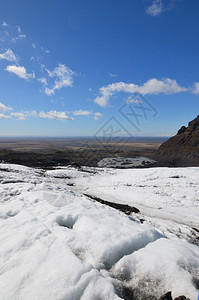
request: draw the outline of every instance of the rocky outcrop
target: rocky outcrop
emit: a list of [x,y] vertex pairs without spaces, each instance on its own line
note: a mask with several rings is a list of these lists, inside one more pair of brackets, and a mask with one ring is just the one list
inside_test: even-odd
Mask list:
[[[171,293],[172,292],[167,292],[167,293],[160,297],[158,300],[173,300]],[[189,300],[191,299],[187,298],[183,295],[184,296],[180,296],[174,299],[175,300]]]
[[173,300],[172,295],[171,297],[171,292],[167,292],[167,293],[161,296],[158,300]]
[[160,146],[158,150],[158,154],[159,160],[163,160],[167,161],[167,164],[175,165],[180,166],[199,165],[199,114],[195,119],[188,123],[188,127],[183,126],[179,129],[177,134],[173,137],[168,140]]

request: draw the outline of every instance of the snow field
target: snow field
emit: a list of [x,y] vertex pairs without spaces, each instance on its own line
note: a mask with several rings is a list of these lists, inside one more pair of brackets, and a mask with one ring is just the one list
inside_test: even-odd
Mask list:
[[[199,168],[178,169],[174,170],[170,169],[122,170],[113,170],[86,168],[82,172],[70,167],[46,172],[16,165],[0,164],[0,258],[0,281],[1,299],[5,300],[12,299],[50,299],[88,300],[121,299],[117,291],[119,285],[128,285],[132,290],[139,289],[137,299],[144,299],[142,295],[152,295],[157,297],[171,289],[175,297],[184,294],[192,300],[196,299],[199,287],[199,248],[186,242],[186,236],[192,234],[184,224],[180,237],[176,238],[175,231],[178,225],[171,220],[154,219],[155,228],[148,224],[140,224],[136,217],[130,217],[114,209],[101,204],[85,196],[81,192],[86,190],[95,195],[107,197],[109,201],[115,199],[134,206],[134,196],[144,204],[141,196],[145,195],[149,200],[148,206],[154,206],[149,195],[153,195],[153,189],[150,185],[151,179],[159,185],[159,204],[166,210],[169,199],[168,194],[173,194],[172,202],[176,210],[175,198],[180,200],[177,204],[184,218],[187,213],[187,219],[197,215],[188,209],[191,203],[197,203],[197,181]],[[135,196],[133,191],[137,184],[146,186],[138,189]],[[189,185],[190,181],[196,187],[189,194]],[[168,233],[168,220],[173,228],[173,232]],[[183,199],[186,186],[188,203]],[[169,219],[171,211],[169,206],[167,217]],[[165,180],[170,185],[164,189]],[[69,182],[75,183],[74,187],[68,186]],[[147,217],[151,223],[154,218]],[[139,189],[143,190],[141,194],[137,193]],[[156,214],[161,210],[155,209]],[[177,175],[182,177],[172,178]],[[185,181],[180,183],[181,178]],[[147,186],[149,190],[147,195]]]

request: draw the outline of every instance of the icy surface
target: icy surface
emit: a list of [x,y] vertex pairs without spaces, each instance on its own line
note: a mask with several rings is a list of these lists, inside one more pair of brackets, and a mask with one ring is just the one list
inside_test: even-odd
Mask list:
[[[127,285],[132,289],[138,289],[149,296],[152,292],[155,299],[168,290],[172,290],[176,297],[184,293],[192,299],[196,299],[199,286],[199,248],[195,245],[188,243],[187,240],[196,240],[198,221],[198,188],[199,168],[175,169],[114,170],[83,167],[79,170],[72,167],[62,168],[49,171],[39,170],[16,165],[0,164],[0,278],[1,299],[45,299],[67,299],[71,300],[86,299],[122,299],[119,287]],[[138,207],[146,215],[144,224],[138,222],[142,215],[128,216],[117,210],[101,204],[82,194],[84,193],[96,195],[106,200],[129,204]],[[160,205],[164,214],[158,215]],[[137,299],[142,296],[138,293]],[[155,202],[154,195],[158,197]],[[155,218],[150,217],[154,214]]]
[[146,157],[124,158],[126,157],[115,157],[113,158],[105,158],[99,161],[97,165],[98,165],[98,167],[117,168],[121,168],[125,169],[135,167],[142,166],[142,167],[150,164],[156,162]]
[[123,170],[107,169],[105,174],[94,174],[87,178],[78,178],[75,180],[75,184],[78,190],[82,192],[100,197],[104,200],[131,205],[137,207],[144,215],[177,221],[180,223],[199,228],[199,168],[193,168],[160,168],[138,169]]

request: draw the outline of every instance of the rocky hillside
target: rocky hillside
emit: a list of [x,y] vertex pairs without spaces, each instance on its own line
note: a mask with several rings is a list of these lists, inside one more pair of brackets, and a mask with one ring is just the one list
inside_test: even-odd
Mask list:
[[169,164],[174,165],[184,166],[193,165],[199,165],[199,114],[195,119],[188,123],[188,127],[183,126],[181,127],[176,135],[168,140],[160,146],[158,150],[158,157],[167,160],[167,163],[170,162]]

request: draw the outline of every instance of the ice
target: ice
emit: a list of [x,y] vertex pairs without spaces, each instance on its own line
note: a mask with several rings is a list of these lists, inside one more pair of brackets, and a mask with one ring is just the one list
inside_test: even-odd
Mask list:
[[127,158],[124,157],[116,157],[112,158],[104,158],[97,163],[97,165],[100,167],[113,168],[119,168],[126,169],[139,166],[141,167],[154,163],[155,161],[150,159],[146,157]]
[[[81,299],[88,300],[121,299],[119,286],[127,285],[132,289],[138,289],[146,295],[152,294],[156,297],[171,289],[176,297],[183,294],[193,300],[199,287],[199,258],[198,247],[186,242],[197,243],[198,213],[198,178],[199,168],[168,169],[164,168],[136,170],[120,170],[92,168],[86,168],[77,169],[69,167],[47,171],[9,164],[0,164],[0,279],[1,299],[43,299],[64,299],[75,300]],[[84,194],[96,195],[105,200],[136,206],[141,210],[141,214],[129,216],[115,209],[99,203],[93,200]],[[140,218],[145,219],[144,224],[139,223]],[[67,185],[72,182],[74,186]]]

